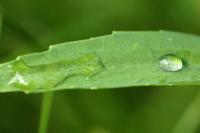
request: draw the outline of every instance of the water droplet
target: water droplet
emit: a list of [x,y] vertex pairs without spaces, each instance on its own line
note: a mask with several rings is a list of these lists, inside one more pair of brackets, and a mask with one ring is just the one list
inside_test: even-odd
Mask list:
[[34,90],[49,89],[56,87],[55,88],[61,85],[70,78],[73,77],[77,76],[81,76],[87,80],[91,79],[93,76],[102,71],[103,67],[101,63],[100,58],[94,54],[86,54],[84,55],[79,57],[71,60],[63,60],[56,62],[45,64],[31,66],[27,64],[20,58],[16,61],[9,65],[7,66],[10,70],[10,75],[8,83],[8,85],[13,86],[17,88],[26,92],[30,92]]
[[28,85],[28,82],[24,80],[23,76],[19,74],[21,73],[17,72],[16,72],[15,76],[10,80],[8,84],[10,85],[11,84],[17,83],[22,85],[26,85],[24,86]]
[[159,58],[159,64],[161,69],[165,71],[172,72],[178,71],[182,69],[183,67],[183,63],[181,58],[174,54],[165,54],[165,55]]

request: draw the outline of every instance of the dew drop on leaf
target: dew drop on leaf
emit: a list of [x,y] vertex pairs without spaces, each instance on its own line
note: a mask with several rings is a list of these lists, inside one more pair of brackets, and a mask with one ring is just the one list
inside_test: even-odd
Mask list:
[[162,56],[159,58],[159,64],[161,69],[168,72],[173,72],[181,70],[183,67],[183,62],[181,58],[174,54],[166,54]]
[[71,60],[62,60],[55,62],[50,63],[31,66],[26,64],[23,60],[19,59],[7,67],[10,69],[10,75],[8,83],[8,85],[13,86],[18,89],[27,92],[32,91],[36,89],[40,89],[42,92],[42,89],[51,89],[59,86],[63,84],[70,78],[77,76],[81,76],[88,80],[94,76],[95,75],[99,73],[103,70],[103,67],[99,57],[98,57],[94,54],[86,54]]
[[9,85],[14,83],[18,83],[22,85],[26,85],[24,86],[28,85],[28,84],[27,80],[26,82],[22,75],[21,76],[19,72],[16,72],[15,76],[8,82]]

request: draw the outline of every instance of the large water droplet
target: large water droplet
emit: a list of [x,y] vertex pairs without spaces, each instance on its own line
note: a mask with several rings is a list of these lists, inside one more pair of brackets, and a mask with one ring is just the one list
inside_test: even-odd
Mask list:
[[42,91],[42,89],[51,89],[59,86],[63,84],[68,79],[72,77],[79,76],[81,76],[88,79],[95,75],[103,70],[103,67],[100,58],[94,54],[86,54],[71,60],[63,60],[47,64],[44,64],[31,66],[27,64],[21,59],[19,59],[8,66],[10,70],[10,76],[9,80],[8,85],[14,86],[14,87],[27,92],[35,90]]
[[165,71],[172,72],[178,71],[182,69],[183,67],[183,62],[181,58],[174,54],[167,54],[163,55],[163,56],[159,58],[159,64],[161,69]]

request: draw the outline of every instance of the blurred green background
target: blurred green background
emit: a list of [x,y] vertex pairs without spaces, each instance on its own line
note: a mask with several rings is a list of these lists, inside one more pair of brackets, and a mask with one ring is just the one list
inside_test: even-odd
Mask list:
[[[16,58],[17,55],[47,50],[49,45],[70,41],[83,39],[112,33],[112,31],[163,30],[170,30],[196,34],[200,34],[200,0],[106,0],[0,0],[0,11],[3,17],[0,41],[0,63]],[[200,91],[198,86],[181,86],[177,87],[145,87],[125,88],[106,90],[68,90],[55,92],[49,123],[49,128],[48,133],[170,133],[184,113],[190,106]],[[32,94],[28,95],[21,93],[6,93],[0,95],[0,133],[37,133],[38,127],[42,94]],[[200,133],[200,125],[196,131],[190,133]]]

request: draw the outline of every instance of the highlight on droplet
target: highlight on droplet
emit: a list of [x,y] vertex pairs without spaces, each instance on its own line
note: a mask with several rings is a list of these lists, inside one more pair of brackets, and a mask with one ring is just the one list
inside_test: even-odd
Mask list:
[[183,63],[182,59],[178,56],[174,54],[166,54],[162,56],[159,58],[159,65],[162,70],[169,72],[173,72],[181,70],[183,67]]

